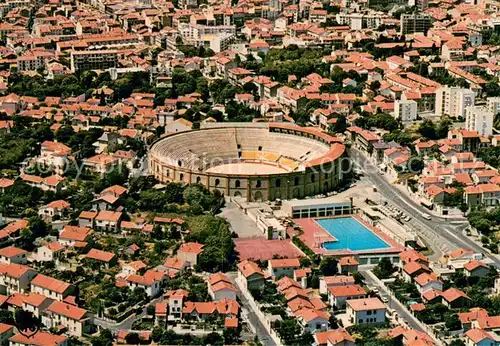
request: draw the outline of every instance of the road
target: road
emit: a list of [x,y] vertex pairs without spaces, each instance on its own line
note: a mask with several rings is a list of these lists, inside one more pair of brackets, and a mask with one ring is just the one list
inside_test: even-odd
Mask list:
[[408,195],[402,192],[379,173],[378,168],[355,149],[351,148],[351,158],[357,166],[361,168],[365,177],[375,185],[382,196],[396,206],[401,210],[412,217],[410,224],[431,246],[437,247],[443,252],[445,252],[459,248],[466,248],[485,255],[498,267],[500,267],[500,259],[495,256],[487,254],[486,250],[463,234],[463,230],[467,227],[467,223],[454,224],[453,221],[433,216],[432,220],[424,219],[420,213],[426,213],[426,209]]
[[406,307],[394,297],[382,282],[376,278],[372,271],[360,269],[360,272],[364,278],[367,285],[378,288],[380,297],[386,297],[389,301],[386,305],[395,310],[399,316],[399,319],[403,319],[410,328],[421,331],[426,332],[422,323],[418,321],[418,319],[408,311]]
[[386,305],[395,310],[402,319],[406,321],[408,325],[412,328],[420,331],[424,331],[417,319],[407,310],[405,306],[396,299],[386,288],[386,286],[381,284],[380,280],[378,280],[372,272],[368,270],[364,270],[360,269],[360,272],[365,279],[365,283],[369,286],[378,288],[380,297],[386,297],[389,301]]
[[233,272],[228,272],[230,273],[226,273],[230,279],[233,283],[233,285],[236,289],[237,297],[239,298],[243,308],[245,308],[248,321],[253,327],[255,330],[259,340],[263,345],[268,346],[272,346],[276,345],[272,338],[260,319],[254,311],[252,307],[249,303],[245,296],[241,291],[240,287],[236,281],[237,274]]
[[112,333],[116,332],[120,330],[131,330],[134,322],[142,317],[146,316],[147,308],[148,305],[153,305],[154,307],[157,302],[161,302],[163,299],[162,295],[152,300],[147,304],[143,308],[141,314],[133,314],[121,322],[117,323],[104,320],[94,316],[94,323],[102,328],[109,329]]

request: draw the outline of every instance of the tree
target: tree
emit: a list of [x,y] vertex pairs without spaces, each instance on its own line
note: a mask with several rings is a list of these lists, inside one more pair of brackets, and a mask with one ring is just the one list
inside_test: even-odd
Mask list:
[[380,82],[375,80],[376,81],[371,82],[370,87],[370,89],[375,91],[379,89],[381,85],[381,83]]
[[338,133],[342,133],[346,131],[347,125],[347,120],[345,115],[341,114],[339,114],[337,118],[335,123],[328,128],[329,132]]
[[290,318],[279,321],[276,321],[274,327],[277,333],[280,337],[286,346],[287,345],[295,344],[298,336],[301,334],[301,328],[298,323],[296,319],[288,319]]
[[461,339],[453,339],[449,344],[449,346],[465,346],[464,340],[463,342]]
[[224,343],[227,345],[235,345],[240,343],[240,334],[241,330],[238,326],[238,328],[225,328],[223,332]]
[[330,256],[324,256],[321,260],[319,267],[319,270],[326,276],[332,276],[336,274],[337,272],[337,266],[338,262],[334,257]]
[[157,343],[159,342],[163,334],[164,329],[158,326],[155,326],[152,331],[151,336],[152,340]]
[[35,238],[42,237],[46,236],[48,233],[48,227],[46,223],[38,216],[34,216],[29,219],[29,228],[31,232]]
[[101,329],[101,330],[98,336],[92,336],[91,338],[91,342],[92,346],[109,346],[113,345],[113,336],[110,330],[108,329]]
[[425,119],[420,125],[418,129],[418,131],[424,138],[429,139],[435,139],[437,138],[435,125],[431,120],[427,119]]
[[423,170],[424,166],[424,162],[422,158],[418,156],[413,156],[409,159],[408,164],[408,171],[412,173],[419,173]]
[[452,331],[461,329],[461,324],[460,319],[459,319],[457,314],[450,314],[445,317],[445,325],[447,329]]
[[141,343],[141,339],[137,333],[135,333],[131,332],[133,333],[129,333],[125,336],[125,340],[127,344],[132,345],[136,345]]
[[395,269],[392,263],[388,257],[383,257],[379,262],[374,270],[374,273],[378,278],[383,279],[389,278],[395,270]]
[[151,305],[148,305],[146,310],[148,315],[153,315],[154,317],[155,311],[155,306],[150,304]]
[[446,117],[441,120],[439,124],[436,128],[436,136],[438,139],[445,138],[448,136],[449,129],[452,124],[452,121],[448,118]]
[[165,192],[164,191],[168,203],[177,203],[181,204],[184,202],[183,197],[183,193],[184,187],[179,183],[170,183],[166,185]]

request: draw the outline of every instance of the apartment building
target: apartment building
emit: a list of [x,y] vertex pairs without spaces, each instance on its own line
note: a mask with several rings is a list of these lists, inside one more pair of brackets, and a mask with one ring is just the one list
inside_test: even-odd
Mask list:
[[341,25],[348,25],[352,30],[371,29],[375,29],[379,27],[381,23],[382,19],[383,13],[377,12],[371,12],[367,13],[338,13],[336,16],[336,21]]
[[412,13],[414,14],[402,14],[400,20],[400,33],[403,35],[415,33],[422,33],[426,34],[428,30],[432,27],[432,17],[428,15],[424,14]]
[[116,68],[118,63],[118,52],[115,50],[97,50],[93,51],[71,51],[71,70],[73,73],[78,70],[102,70],[110,68]]
[[402,123],[415,121],[417,118],[417,102],[414,100],[396,100],[394,107],[394,118],[401,119]]
[[491,97],[487,98],[487,107],[490,112],[493,113],[494,116],[500,113],[500,97]]
[[228,49],[230,44],[233,42],[236,36],[236,25],[205,25],[188,23],[190,24],[180,24],[178,29],[182,37],[185,44],[192,45],[198,47],[203,47],[212,49],[215,52],[219,52]]
[[15,293],[23,293],[27,291],[33,278],[37,275],[37,271],[27,266],[19,264],[12,263],[10,264],[0,264],[0,290],[7,293],[9,295]]
[[466,130],[476,131],[482,136],[489,136],[493,134],[493,125],[495,114],[486,107],[480,106],[471,106],[466,108]]
[[55,328],[59,326],[63,326],[67,328],[68,335],[81,336],[85,333],[89,332],[92,324],[92,317],[87,310],[59,301],[55,301],[42,313],[42,323],[48,328]]
[[39,294],[55,300],[61,301],[73,292],[74,288],[71,284],[65,282],[42,274],[38,274],[31,282],[31,292]]
[[452,87],[444,86],[436,90],[436,100],[435,109],[436,115],[448,115],[452,117],[465,117],[465,111],[467,107],[474,105],[475,101],[475,93],[470,89],[461,88],[457,87]]

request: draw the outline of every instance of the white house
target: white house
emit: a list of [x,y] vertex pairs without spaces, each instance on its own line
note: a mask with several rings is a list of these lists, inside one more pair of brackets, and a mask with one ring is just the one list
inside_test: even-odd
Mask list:
[[28,252],[22,249],[18,248],[14,246],[9,246],[4,248],[0,249],[0,263],[7,264],[13,263],[18,264],[26,264],[27,262],[27,256]]
[[500,344],[500,339],[499,341],[497,335],[482,329],[469,329],[465,334],[466,346],[496,346]]
[[22,305],[22,309],[29,312],[33,313],[33,315],[37,317],[41,317],[41,313],[53,302],[53,300],[42,295],[32,292],[23,297]]
[[143,276],[137,275],[132,275],[128,276],[126,280],[129,288],[133,290],[137,288],[143,288],[149,297],[154,297],[158,296],[161,290],[161,283],[168,277],[168,273],[164,271],[156,270],[148,270]]
[[319,310],[306,308],[303,308],[295,312],[295,316],[298,318],[299,322],[303,327],[303,328],[308,330],[312,333],[318,332],[325,331],[329,329],[329,317],[328,313]]
[[122,213],[113,211],[105,210],[101,210],[98,214],[95,219],[95,228],[100,230],[107,231],[117,231],[119,227],[120,221],[122,217]]
[[31,292],[39,294],[55,300],[62,301],[66,297],[71,294],[74,290],[74,286],[70,284],[60,280],[41,274],[38,274],[31,282]]
[[275,259],[269,260],[268,265],[268,270],[272,277],[276,280],[284,276],[293,278],[293,274],[296,269],[300,268],[300,263],[298,258],[293,259]]
[[64,214],[70,207],[69,203],[63,200],[58,200],[51,202],[48,204],[39,208],[38,214],[42,217],[46,217],[51,218],[57,217],[61,218]]
[[37,271],[27,266],[19,264],[11,263],[9,264],[0,264],[0,288],[9,295],[16,293],[22,293],[26,292],[29,288],[31,280],[37,275]]
[[208,292],[214,301],[227,299],[232,300],[236,300],[236,290],[227,276],[221,273],[211,274],[208,280]]
[[265,281],[264,273],[256,263],[246,260],[238,263],[238,279],[246,289],[258,289],[264,285]]
[[414,281],[420,293],[422,294],[430,290],[437,290],[442,291],[443,286],[441,281],[438,279],[434,273],[428,274],[430,273],[423,273],[416,277],[415,277]]
[[57,242],[52,242],[41,246],[37,248],[37,260],[41,262],[48,262],[52,261],[57,262],[64,251],[64,247],[61,243]]
[[68,334],[75,336],[81,336],[85,333],[88,332],[92,324],[92,317],[86,310],[73,305],[58,301],[54,301],[42,314],[42,323],[48,328],[55,328],[59,326],[64,326],[67,330]]
[[330,276],[320,277],[320,281],[319,292],[321,294],[327,294],[329,289],[327,288],[336,286],[353,285],[355,284],[355,280],[354,280],[353,276],[342,275],[339,275],[335,276]]
[[346,313],[347,311],[348,320],[353,324],[361,324],[384,323],[385,321],[386,307],[379,298],[365,298],[363,299],[348,300],[346,303],[347,307]]
[[367,297],[367,292],[363,288],[358,285],[350,285],[346,286],[334,286],[328,288],[328,299],[331,306],[337,309],[341,309],[345,308],[347,300],[364,298]]

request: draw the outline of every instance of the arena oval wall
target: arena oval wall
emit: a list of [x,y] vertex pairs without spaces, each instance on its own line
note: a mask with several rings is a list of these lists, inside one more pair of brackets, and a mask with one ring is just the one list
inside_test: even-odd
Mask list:
[[[348,163],[343,159],[346,155],[345,147],[338,138],[333,137],[314,129],[285,124],[256,124],[250,123],[231,127],[228,122],[220,127],[213,124],[208,128],[171,134],[157,140],[149,148],[149,169],[151,174],[162,183],[177,182],[188,184],[193,183],[201,184],[211,191],[219,190],[225,196],[244,198],[249,201],[301,198],[328,192],[336,189],[341,181],[346,168],[340,166]],[[247,169],[255,168],[255,172],[251,172]]]

